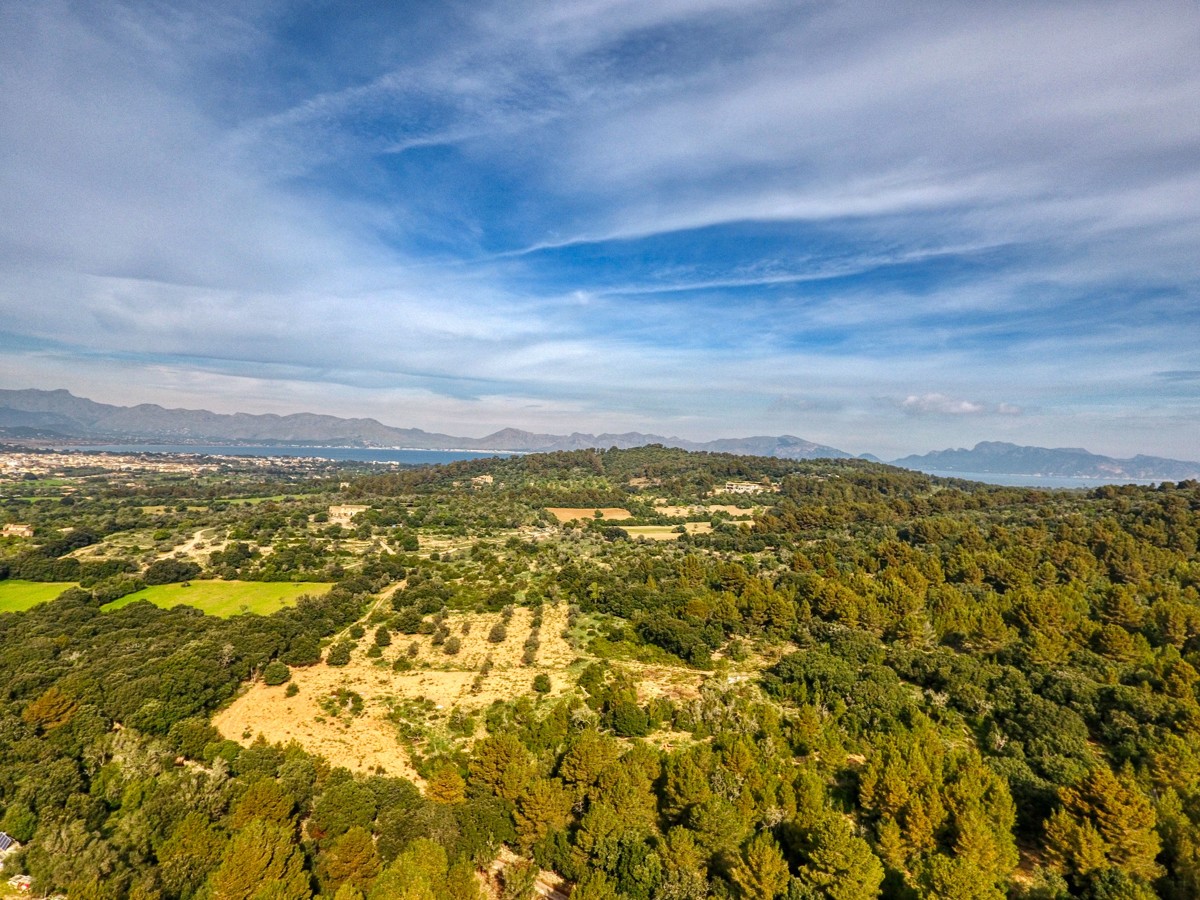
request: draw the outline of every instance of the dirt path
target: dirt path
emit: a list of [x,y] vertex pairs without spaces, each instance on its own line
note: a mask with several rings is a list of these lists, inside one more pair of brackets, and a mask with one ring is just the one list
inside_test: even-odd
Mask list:
[[333,640],[335,642],[347,637],[351,628],[356,625],[360,625],[366,628],[368,622],[373,614],[386,604],[390,604],[392,596],[399,590],[406,586],[406,580],[402,580],[384,589],[359,619],[349,625],[334,635]]
[[[218,529],[209,528],[200,530],[182,544],[161,555],[165,557],[181,552],[185,554],[188,558],[202,565],[207,564],[210,553],[221,550],[230,542],[226,540],[215,540],[210,543],[205,541],[206,532],[210,537],[216,537]],[[206,545],[201,550],[200,546],[202,543]]]

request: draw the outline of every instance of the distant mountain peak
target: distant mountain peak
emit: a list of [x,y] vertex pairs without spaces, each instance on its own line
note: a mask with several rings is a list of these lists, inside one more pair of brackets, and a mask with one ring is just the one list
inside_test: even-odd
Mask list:
[[1045,448],[995,441],[982,441],[972,449],[950,449],[909,456],[892,461],[892,465],[929,472],[962,473],[966,475],[985,474],[1095,478],[1111,479],[1124,477],[1134,480],[1180,480],[1200,478],[1200,463],[1141,455],[1128,459],[1118,459],[1092,453],[1082,448]]

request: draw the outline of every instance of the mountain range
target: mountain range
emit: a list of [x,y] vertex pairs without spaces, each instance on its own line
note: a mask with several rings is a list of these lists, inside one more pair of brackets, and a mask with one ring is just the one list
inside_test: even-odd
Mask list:
[[[221,414],[203,410],[169,409],[151,403],[125,407],[94,402],[61,390],[0,390],[0,437],[48,442],[219,444],[364,447],[532,452],[618,447],[625,448],[654,444],[691,450],[790,458],[855,458],[851,453],[790,435],[732,438],[701,442],[639,432],[555,435],[506,428],[478,439],[385,425],[372,418],[344,418],[306,413],[286,415]],[[1127,460],[1107,457],[1078,448],[1040,448],[1001,442],[980,442],[971,449],[949,449],[893,460],[893,465],[925,472],[1097,478],[1107,480],[1179,480],[1200,478],[1200,463],[1140,455]],[[866,453],[859,458],[880,461]]]
[[1122,459],[1095,454],[1081,448],[1042,448],[1002,442],[979,442],[971,449],[949,449],[905,457],[891,462],[896,466],[928,472],[975,474],[995,474],[1101,478],[1108,480],[1127,478],[1133,480],[1182,480],[1200,478],[1200,463],[1143,455]]
[[655,443],[683,449],[791,458],[852,458],[851,453],[791,436],[760,436],[700,442],[637,432],[595,435],[575,432],[569,435],[540,434],[507,428],[477,439],[385,425],[374,419],[351,419],[305,413],[286,415],[219,414],[204,410],[169,409],[153,404],[125,407],[103,404],[75,396],[65,390],[0,390],[0,437],[80,441],[266,444],[301,446],[385,447],[540,452],[594,448],[629,448]]

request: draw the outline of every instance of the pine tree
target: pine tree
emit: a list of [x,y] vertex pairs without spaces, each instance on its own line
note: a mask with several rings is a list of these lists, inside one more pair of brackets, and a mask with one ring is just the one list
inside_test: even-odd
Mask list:
[[202,883],[208,874],[220,861],[226,841],[202,813],[192,812],[178,822],[172,830],[170,836],[158,849],[159,871],[164,887],[173,895],[185,897],[190,896]]
[[308,875],[303,866],[303,857],[288,828],[254,819],[233,838],[223,857],[221,865],[212,875],[212,900],[309,900],[311,896]]
[[427,783],[426,792],[426,797],[433,802],[444,805],[455,805],[461,803],[465,798],[465,782],[457,770],[452,765],[444,765],[436,771]]
[[1059,795],[1063,805],[1046,822],[1047,853],[1062,872],[1084,874],[1104,868],[1106,863],[1149,882],[1162,873],[1155,860],[1162,846],[1155,828],[1157,821],[1151,802],[1135,788],[1118,779],[1107,766],[1097,766],[1075,787],[1063,789]]
[[855,835],[850,823],[841,815],[827,814],[806,834],[802,855],[805,862],[797,875],[801,883],[812,888],[828,900],[874,900],[878,895],[884,876],[884,868],[865,839]]
[[318,861],[317,874],[324,890],[328,892],[348,884],[365,891],[379,873],[381,865],[371,833],[360,826],[355,826],[332,842],[328,849],[322,852]]
[[470,779],[472,783],[486,787],[502,798],[511,802],[518,797],[533,774],[528,752],[516,737],[510,734],[493,734],[476,744],[470,765]]
[[283,826],[290,825],[295,804],[293,798],[273,779],[261,779],[251,784],[234,806],[229,818],[229,827],[231,831],[239,831],[253,820],[257,819]]
[[745,900],[773,900],[786,890],[789,879],[788,866],[778,845],[768,832],[761,832],[749,841],[730,868],[729,878],[739,897]]
[[557,780],[542,778],[531,782],[517,799],[514,817],[518,835],[522,848],[527,851],[549,831],[564,828],[569,820],[572,803],[572,798]]

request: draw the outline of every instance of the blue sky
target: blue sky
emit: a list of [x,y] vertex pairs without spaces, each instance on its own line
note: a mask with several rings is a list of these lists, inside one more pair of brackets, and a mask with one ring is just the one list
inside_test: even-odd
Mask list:
[[258,412],[319,411],[474,436],[508,425],[542,431],[650,431],[696,439],[781,432],[884,458],[989,440],[1200,458],[1200,8],[1193,2],[861,3],[646,0],[505,3],[38,2],[0,2],[0,362],[4,387],[64,387],[95,400]]

